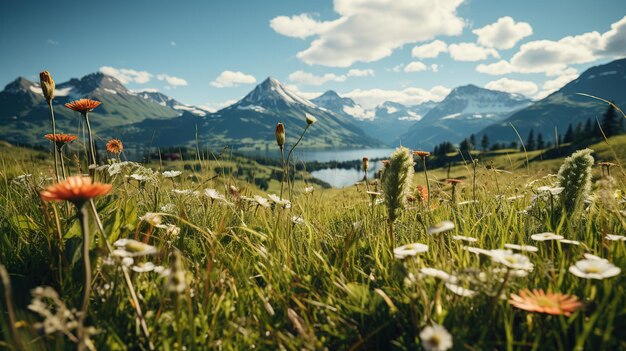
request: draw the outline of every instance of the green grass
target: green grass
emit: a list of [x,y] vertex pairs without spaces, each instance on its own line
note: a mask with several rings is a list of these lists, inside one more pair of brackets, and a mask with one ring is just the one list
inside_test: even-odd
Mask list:
[[[275,168],[262,166],[241,157],[144,165],[155,170],[179,169],[184,173],[173,181],[159,176],[143,185],[124,177],[139,170],[129,169],[112,177],[102,173],[99,180],[114,184],[112,193],[94,201],[106,235],[100,233],[91,214],[90,224],[93,287],[86,324],[98,329],[92,340],[98,350],[148,349],[151,342],[158,350],[256,349],[263,350],[355,350],[360,349],[403,350],[421,349],[420,331],[434,323],[443,325],[452,335],[455,350],[616,350],[626,348],[626,302],[624,274],[603,280],[584,280],[567,271],[586,252],[603,257],[624,270],[626,266],[625,242],[603,240],[605,233],[624,234],[624,204],[618,199],[599,196],[600,169],[594,169],[594,201],[590,210],[555,218],[548,201],[529,214],[524,213],[537,186],[553,185],[554,178],[544,176],[557,173],[562,160],[534,161],[527,170],[525,154],[508,150],[479,161],[476,171],[476,196],[473,192],[474,174],[471,164],[452,167],[450,176],[466,180],[457,187],[457,201],[479,201],[463,205],[452,203],[446,169],[430,170],[432,208],[428,212],[419,201],[402,210],[394,227],[396,245],[418,242],[429,246],[429,251],[405,260],[394,259],[388,240],[385,204],[374,205],[364,186],[304,192],[304,182],[295,183],[290,209],[260,207],[232,196],[227,187],[234,184],[244,196],[278,194],[280,182],[273,180],[266,192],[221,168],[248,167],[257,177],[266,177]],[[80,309],[84,287],[80,230],[73,205],[43,203],[37,194],[51,182],[38,174],[51,175],[51,164],[46,153],[2,146],[0,184],[0,261],[11,275],[12,301],[1,299],[3,348],[41,350],[74,348],[71,338],[59,332],[44,336],[35,326],[44,319],[28,310],[31,290],[38,286],[52,286],[69,308]],[[181,291],[171,291],[173,279],[156,272],[130,272],[129,277],[148,329],[149,341],[142,331],[136,315],[136,303],[129,291],[120,263],[107,264],[109,254],[105,240],[112,244],[121,237],[145,240],[157,248],[158,254],[136,258],[134,264],[148,261],[181,274],[185,283]],[[569,317],[523,312],[497,296],[499,292],[507,297],[523,288],[548,290],[577,296],[585,306]],[[539,252],[526,254],[535,267],[526,277],[504,279],[504,266],[462,249],[465,244],[486,249],[503,248],[506,243],[537,245]],[[477,291],[474,297],[460,297],[447,288],[442,280],[420,276],[419,269],[426,267],[438,268],[458,277],[458,285]],[[550,231],[583,243],[578,247],[554,242],[533,242],[531,234]],[[177,236],[138,219],[148,212],[161,212],[162,222],[182,229]],[[231,204],[201,196],[176,194],[172,188],[202,191],[206,188],[216,188]],[[444,220],[454,221],[455,229],[440,235],[427,235],[426,228]],[[626,156],[626,136],[610,139],[617,156]],[[608,146],[601,144],[590,147],[605,160],[615,161]],[[624,189],[624,176],[614,169],[615,190]],[[477,243],[465,243],[451,239],[455,234],[475,238]],[[8,308],[16,310],[16,325],[9,325]],[[414,185],[424,184],[423,172],[416,172]],[[66,161],[72,175],[78,172],[76,165]],[[22,182],[14,180],[25,173],[34,174]],[[302,217],[304,223],[294,224],[293,216]],[[198,163],[198,171],[184,168]],[[536,159],[538,151],[527,156]]]

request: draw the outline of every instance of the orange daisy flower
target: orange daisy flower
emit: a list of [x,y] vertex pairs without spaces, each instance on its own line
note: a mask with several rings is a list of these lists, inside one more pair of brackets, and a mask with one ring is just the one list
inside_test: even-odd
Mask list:
[[430,156],[431,153],[426,151],[418,150],[413,152],[414,155],[419,157],[423,159],[424,158]]
[[462,183],[463,181],[459,179],[446,179],[446,183],[448,184],[452,184],[455,185],[459,183]]
[[510,304],[517,308],[530,312],[536,312],[554,315],[563,315],[568,316],[583,306],[576,296],[550,292],[546,293],[541,289],[538,290],[534,289],[531,291],[528,289],[523,289],[517,294],[511,294]]
[[421,200],[421,201],[425,202],[427,201],[429,196],[428,189],[425,187],[421,185],[418,185],[417,187],[417,191],[418,195]]
[[122,152],[123,148],[123,144],[121,140],[117,139],[112,139],[107,142],[106,147],[107,151],[114,154],[118,154]]
[[72,176],[59,183],[50,186],[40,192],[41,199],[45,201],[68,201],[74,203],[78,207],[88,200],[101,195],[104,195],[110,192],[112,184],[93,183],[91,177],[77,176]]
[[72,142],[78,138],[76,135],[72,135],[60,133],[56,133],[58,134],[46,134],[44,137],[48,140],[55,142],[58,145],[64,145],[64,144]]
[[84,99],[81,99],[66,103],[65,106],[66,107],[77,112],[84,114],[88,112],[90,112],[101,104],[101,102],[99,101],[93,100],[86,98],[82,98]]

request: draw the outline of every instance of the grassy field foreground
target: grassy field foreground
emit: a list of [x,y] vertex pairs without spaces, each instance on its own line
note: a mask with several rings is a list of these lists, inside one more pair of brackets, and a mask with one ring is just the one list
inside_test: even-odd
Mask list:
[[[390,181],[370,183],[344,189],[321,190],[299,182],[280,199],[280,182],[271,183],[267,192],[226,174],[213,171],[234,160],[208,160],[199,171],[186,170],[181,162],[163,166],[118,162],[95,171],[97,181],[114,185],[110,193],[85,205],[91,275],[88,309],[84,309],[85,273],[80,220],[75,206],[67,202],[43,202],[39,193],[52,183],[50,155],[3,147],[0,180],[0,259],[2,280],[2,346],[12,350],[85,349],[232,350],[346,350],[369,349],[392,350],[611,350],[626,349],[626,322],[624,208],[624,176],[619,167],[590,169],[584,158],[576,159],[570,176],[555,175],[563,160],[531,163],[526,170],[524,154],[504,155],[451,169],[451,176],[465,180],[457,184],[443,181],[445,170],[431,171],[428,198],[416,186],[426,184],[420,171],[408,187],[412,197],[398,205],[390,240]],[[596,156],[613,161],[611,149],[596,144]],[[522,289],[535,289],[562,295],[535,295]],[[69,174],[78,174],[76,165],[68,163]]]

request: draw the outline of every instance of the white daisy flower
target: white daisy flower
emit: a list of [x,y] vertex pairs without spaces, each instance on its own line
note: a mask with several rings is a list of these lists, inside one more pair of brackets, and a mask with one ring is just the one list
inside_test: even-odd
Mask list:
[[172,213],[176,210],[176,205],[173,203],[169,203],[160,207],[161,212]]
[[141,221],[145,221],[149,223],[151,226],[155,226],[155,227],[161,224],[162,222],[162,218],[160,214],[149,212],[148,211],[145,215],[139,218]]
[[548,192],[552,195],[557,195],[561,193],[564,189],[564,187],[555,187],[544,186],[537,188],[537,192]]
[[425,267],[420,269],[420,273],[426,276],[432,277],[440,279],[444,281],[449,281],[451,277],[448,273],[442,270],[437,269],[433,268]]
[[131,174],[129,177],[139,182],[144,182],[150,180],[150,178],[149,176],[133,173],[135,174]]
[[594,260],[607,261],[609,261],[605,259],[595,255],[589,253],[585,253],[584,255],[583,253],[584,258],[590,260]]
[[259,206],[266,207],[270,207],[271,205],[267,199],[258,195],[254,195],[254,199]]
[[314,191],[314,187],[312,186],[308,186],[310,187],[305,187],[304,190],[304,192],[308,194],[313,192]]
[[460,236],[456,235],[458,236],[452,236],[452,239],[455,240],[459,241],[474,242],[478,242],[478,239],[472,237],[464,236]]
[[469,252],[476,254],[482,254],[487,256],[491,256],[493,251],[484,249],[478,247],[466,246],[464,246],[463,249]]
[[291,220],[293,224],[298,225],[299,225],[304,223],[304,219],[300,216],[292,216]]
[[273,194],[268,194],[268,196],[270,199],[271,200],[278,205],[280,205],[284,208],[286,209],[291,208],[291,203],[290,201],[286,199],[282,199],[278,196]]
[[606,234],[605,239],[611,241],[626,241],[626,236],[611,234]]
[[419,336],[423,346],[426,351],[444,351],[452,348],[453,344],[453,340],[451,335],[442,325],[434,324],[425,328],[421,331]]
[[139,273],[148,272],[152,271],[155,269],[155,265],[151,262],[143,262],[145,263],[140,263],[136,265],[132,266],[132,270]]
[[509,268],[516,270],[522,270],[533,271],[534,265],[530,261],[529,257],[519,254],[511,252],[513,251],[497,249],[495,250],[491,250],[492,254],[491,255],[492,260],[502,264]]
[[174,178],[179,176],[183,173],[181,171],[177,171],[171,170],[173,171],[166,171],[162,173],[163,177],[166,178]]
[[454,229],[455,226],[453,222],[449,221],[445,221],[438,223],[428,228],[427,233],[431,235],[441,233]]
[[601,260],[593,259],[584,259],[577,262],[569,268],[569,272],[581,278],[590,279],[596,279],[601,280],[607,278],[613,277],[617,275],[621,272],[621,269],[606,260],[600,259]]
[[579,241],[566,239],[562,239],[558,241],[561,243],[566,244],[577,246],[579,246],[581,243]]
[[204,195],[212,199],[217,200],[225,200],[225,199],[224,195],[221,195],[216,189],[208,188],[204,190]]
[[121,257],[134,257],[153,254],[157,253],[157,249],[153,246],[131,239],[119,239],[113,244],[117,249],[113,250],[113,255]]
[[445,283],[446,288],[456,295],[464,297],[472,297],[476,295],[476,291],[462,287],[456,284],[450,282],[446,282],[448,283]]
[[537,252],[538,250],[538,248],[534,246],[530,245],[525,245],[509,244],[505,244],[504,246],[505,248],[514,250],[532,252]]
[[515,195],[517,196],[512,196],[507,198],[507,200],[512,202],[513,201],[524,198],[526,196],[524,195]]
[[172,192],[179,195],[189,195],[196,194],[198,193],[194,191],[189,189],[172,189]]
[[424,244],[418,243],[411,243],[398,247],[393,250],[395,258],[399,259],[403,259],[410,256],[415,256],[419,253],[423,253],[428,251],[428,246]]
[[532,235],[531,238],[532,239],[536,241],[542,241],[559,240],[564,239],[564,237],[550,232],[543,232],[545,233],[540,233]]

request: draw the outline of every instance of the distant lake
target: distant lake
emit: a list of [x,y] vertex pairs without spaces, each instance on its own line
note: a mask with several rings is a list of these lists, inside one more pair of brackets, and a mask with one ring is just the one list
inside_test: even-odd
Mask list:
[[[341,162],[347,161],[362,160],[363,157],[367,157],[371,160],[376,159],[385,159],[389,157],[394,150],[390,148],[382,148],[378,149],[348,149],[326,150],[311,150],[303,149],[294,151],[293,159],[297,161],[310,162],[314,161],[323,162],[330,162],[334,161]],[[312,171],[310,175],[327,183],[336,188],[340,188],[350,186],[363,179],[364,173],[360,168],[351,169],[329,168]],[[242,152],[246,155],[252,157],[267,157],[279,159],[280,155],[279,151],[252,151],[248,152]],[[376,171],[382,167],[382,163],[371,161],[367,179],[373,179]]]

